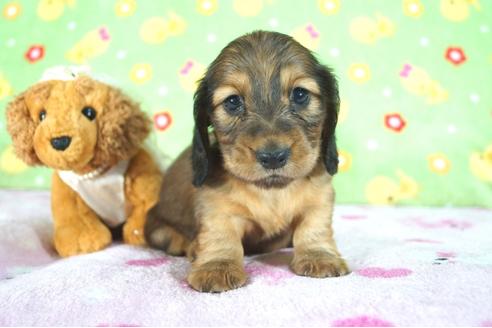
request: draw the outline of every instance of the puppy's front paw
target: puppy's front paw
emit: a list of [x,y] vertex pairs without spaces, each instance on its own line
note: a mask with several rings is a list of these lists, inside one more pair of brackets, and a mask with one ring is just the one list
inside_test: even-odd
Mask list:
[[291,266],[292,270],[298,275],[320,278],[342,276],[347,274],[350,272],[344,260],[329,253],[321,251],[312,251],[294,256]]
[[133,222],[129,220],[123,227],[123,239],[126,244],[134,245],[136,246],[140,246],[145,245],[145,241],[143,229],[143,226],[139,225],[133,224]]
[[215,261],[206,263],[198,267],[192,269],[187,278],[187,280],[191,287],[198,291],[205,292],[222,292],[240,287],[246,283],[247,276],[242,266],[230,261]]
[[94,252],[102,249],[111,243],[111,233],[103,224],[88,227],[83,225],[71,226],[64,226],[56,228],[54,235],[54,245],[59,255],[65,257]]

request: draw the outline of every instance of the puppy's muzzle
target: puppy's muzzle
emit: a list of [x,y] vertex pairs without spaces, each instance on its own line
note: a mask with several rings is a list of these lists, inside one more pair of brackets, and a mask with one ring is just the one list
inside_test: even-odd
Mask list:
[[58,151],[63,151],[67,148],[68,148],[71,142],[71,137],[66,136],[62,136],[60,137],[52,138],[50,142],[53,148]]
[[259,163],[266,169],[277,169],[285,166],[290,156],[291,152],[289,148],[277,148],[273,149],[268,149],[260,150],[256,152],[256,158]]

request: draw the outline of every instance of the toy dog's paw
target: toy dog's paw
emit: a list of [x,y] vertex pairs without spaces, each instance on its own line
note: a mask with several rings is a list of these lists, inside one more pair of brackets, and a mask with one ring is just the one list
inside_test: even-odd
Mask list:
[[100,250],[110,244],[112,239],[110,231],[104,225],[100,224],[100,225],[88,227],[83,225],[71,226],[63,226],[56,229],[54,236],[54,244],[56,249],[60,256],[65,257],[94,252]]
[[347,274],[350,272],[344,260],[327,252],[319,251],[310,251],[300,255],[294,256],[291,266],[292,270],[298,275],[318,278],[342,276]]
[[142,226],[138,225],[132,224],[132,222],[127,222],[123,227],[123,239],[125,243],[132,245],[140,246],[145,245],[144,231]]
[[240,287],[246,283],[247,276],[242,266],[230,261],[213,261],[192,269],[187,278],[187,280],[191,287],[198,291],[205,292],[222,292]]

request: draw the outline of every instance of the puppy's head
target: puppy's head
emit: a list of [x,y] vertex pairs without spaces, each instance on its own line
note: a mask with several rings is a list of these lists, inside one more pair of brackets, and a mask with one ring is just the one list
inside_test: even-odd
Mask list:
[[192,157],[195,187],[203,184],[210,169],[211,159],[208,128],[212,127],[222,156],[225,169],[233,175],[245,181],[265,188],[282,187],[293,181],[309,174],[319,160],[323,161],[327,171],[332,175],[337,172],[338,158],[334,136],[339,104],[337,82],[330,70],[320,64],[308,50],[290,37],[280,33],[257,31],[238,38],[225,47],[211,65],[196,91],[194,109],[195,126]]
[[86,77],[80,77],[71,81],[52,80],[36,84],[15,98],[7,107],[7,128],[12,137],[15,153],[28,164],[35,165],[43,164],[50,167],[63,170],[86,171],[115,164],[118,160],[130,157],[137,151],[138,147],[149,131],[149,119],[140,111],[138,106],[116,89]]

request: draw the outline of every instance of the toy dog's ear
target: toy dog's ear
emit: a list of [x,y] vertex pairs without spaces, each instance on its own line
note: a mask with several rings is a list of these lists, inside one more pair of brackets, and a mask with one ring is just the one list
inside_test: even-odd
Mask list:
[[7,125],[7,130],[11,136],[13,143],[14,153],[27,164],[30,165],[40,165],[42,164],[37,155],[34,148],[33,139],[37,123],[32,118],[25,100],[26,93],[22,93],[7,105],[6,111]]
[[205,181],[209,173],[210,155],[210,142],[208,132],[208,128],[210,124],[209,113],[211,106],[211,101],[207,83],[205,78],[200,81],[200,82],[194,97],[194,120],[195,124],[192,145],[192,153],[193,185],[197,187],[201,186]]
[[90,162],[93,167],[112,165],[118,161],[128,159],[135,155],[139,150],[144,140],[150,132],[151,128],[151,122],[145,113],[141,110],[139,105],[118,89],[95,82],[93,87],[105,87],[109,88],[107,102],[104,110],[101,115],[97,117],[98,129],[98,134],[96,148],[93,160]]
[[335,129],[337,124],[338,114],[340,103],[338,87],[338,84],[335,77],[328,68],[320,65],[318,69],[318,76],[322,97],[323,105],[325,108],[325,119],[323,123],[322,140],[322,156],[327,172],[331,175],[337,174],[339,160],[338,159],[338,154],[335,133]]

